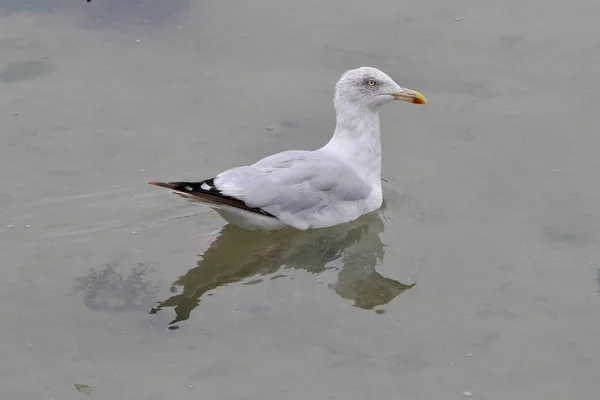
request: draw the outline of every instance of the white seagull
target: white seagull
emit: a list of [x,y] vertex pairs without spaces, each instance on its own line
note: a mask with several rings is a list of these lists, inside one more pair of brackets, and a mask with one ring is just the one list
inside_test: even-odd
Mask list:
[[213,208],[219,215],[232,224],[246,229],[273,230],[288,228],[303,230],[327,227],[352,221],[365,214],[380,208],[382,204],[380,127],[378,109],[385,104],[393,100],[407,101],[416,104],[426,104],[426,98],[419,92],[401,87],[385,73],[373,67],[362,67],[344,72],[335,87],[334,104],[336,115],[336,127],[332,138],[326,145],[314,151],[295,150],[282,152],[266,157],[251,165],[232,168],[206,180],[194,182],[147,182],[150,184],[168,188],[178,195]]

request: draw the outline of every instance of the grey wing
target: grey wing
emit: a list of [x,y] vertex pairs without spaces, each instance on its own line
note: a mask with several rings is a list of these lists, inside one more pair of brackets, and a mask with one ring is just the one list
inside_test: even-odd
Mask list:
[[332,159],[316,152],[302,151],[289,151],[267,157],[253,165],[231,169],[216,176],[214,182],[217,188],[226,195],[239,199],[249,206],[263,210],[299,229],[305,229],[316,226],[326,226],[354,219],[364,211],[363,203],[369,196],[372,190],[348,165],[337,159]]

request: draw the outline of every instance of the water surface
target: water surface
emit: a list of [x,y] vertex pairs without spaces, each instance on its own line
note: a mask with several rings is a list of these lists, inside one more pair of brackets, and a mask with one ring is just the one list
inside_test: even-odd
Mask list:
[[[0,376],[3,397],[13,399],[64,399],[84,396],[120,399],[341,399],[394,398],[429,399],[461,398],[467,390],[480,399],[556,399],[597,397],[600,362],[600,227],[599,36],[597,1],[577,0],[567,6],[557,0],[495,1],[307,1],[298,2],[258,1],[4,1],[0,1],[0,179],[4,186],[0,193],[0,353],[3,359]],[[393,103],[382,110],[385,209],[343,226],[301,234],[252,234],[229,226],[210,210],[189,204],[144,183],[148,180],[199,179],[284,149],[316,149],[329,139],[333,128],[332,86],[343,71],[363,65],[378,66],[403,85],[423,92],[430,102],[424,107]]]

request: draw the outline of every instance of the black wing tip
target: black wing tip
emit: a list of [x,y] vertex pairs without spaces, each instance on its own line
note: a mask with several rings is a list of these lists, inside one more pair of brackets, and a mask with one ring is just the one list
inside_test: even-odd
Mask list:
[[151,185],[172,189],[176,189],[178,185],[174,182],[163,182],[153,181],[149,181],[146,183]]
[[[166,188],[175,191],[174,193],[185,197],[192,196],[199,196],[197,197],[210,196],[211,201],[221,202],[226,201],[224,203],[232,206],[256,213],[275,218],[275,216],[268,212],[259,208],[250,207],[240,200],[224,194],[214,186],[214,178],[210,178],[203,181],[197,182],[167,182],[149,181],[148,184]],[[209,187],[207,188],[202,188],[203,184]]]
[[187,192],[194,191],[201,191],[199,192],[205,191],[200,187],[205,181],[199,182],[166,182],[152,181],[148,181],[147,184],[158,186],[174,190],[179,190]]

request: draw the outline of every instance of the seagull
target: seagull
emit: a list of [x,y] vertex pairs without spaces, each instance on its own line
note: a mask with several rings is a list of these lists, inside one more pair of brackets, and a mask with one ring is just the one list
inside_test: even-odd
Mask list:
[[383,199],[381,181],[382,153],[378,109],[393,100],[405,101],[415,104],[424,104],[428,101],[421,93],[400,86],[384,72],[372,67],[359,67],[345,72],[334,87],[334,106],[336,113],[336,128],[330,141],[322,147],[314,151],[300,150],[285,151],[268,156],[253,164],[229,169],[213,177],[201,181],[179,182],[164,182],[150,181],[149,184],[163,187],[184,198],[210,207],[231,224],[245,229],[269,231],[285,229],[305,230],[323,228],[350,222],[381,207]]

